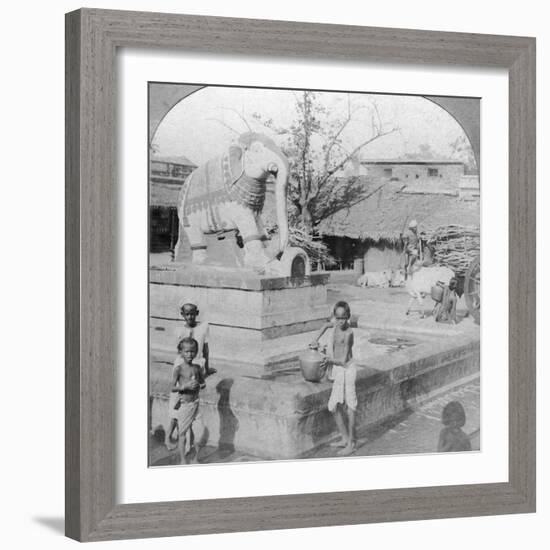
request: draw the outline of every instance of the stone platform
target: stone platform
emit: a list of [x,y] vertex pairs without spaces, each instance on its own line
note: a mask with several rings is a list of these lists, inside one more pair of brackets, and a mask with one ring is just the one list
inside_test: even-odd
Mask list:
[[191,302],[199,306],[201,319],[207,319],[210,329],[210,353],[212,367],[228,371],[253,374],[288,368],[296,358],[298,351],[304,349],[304,341],[299,335],[318,329],[329,315],[326,286],[329,276],[326,272],[299,277],[277,277],[261,276],[250,271],[215,266],[193,267],[183,264],[173,263],[150,268],[150,335],[152,362],[173,361],[178,327],[183,323],[179,310],[182,303]]
[[[301,375],[296,360],[285,369],[273,373],[240,374],[222,369],[215,375],[207,379],[207,389],[201,392],[201,421],[197,423],[197,435],[203,443],[230,451],[234,449],[266,459],[284,459],[309,456],[319,447],[335,437],[336,429],[332,416],[326,408],[332,385],[328,382],[314,383],[306,382]],[[356,385],[358,398],[357,424],[358,430],[409,409],[447,389],[479,377],[479,333],[473,330],[445,332],[435,335],[406,332],[394,333],[363,328],[356,328],[356,359],[359,365]],[[164,428],[167,416],[167,389],[170,383],[171,363],[152,359],[150,373],[151,431]],[[375,342],[389,337],[405,343],[402,348],[390,353]],[[310,342],[315,333],[306,333],[298,337],[304,342]]]

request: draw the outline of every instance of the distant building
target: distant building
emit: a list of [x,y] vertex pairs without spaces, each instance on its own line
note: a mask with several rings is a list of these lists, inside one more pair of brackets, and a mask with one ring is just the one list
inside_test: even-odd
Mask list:
[[322,221],[318,229],[321,236],[341,269],[354,269],[358,271],[376,271],[390,267],[397,268],[402,260],[403,241],[402,236],[411,220],[416,218],[421,232],[427,235],[438,228],[453,225],[479,228],[479,176],[464,176],[464,163],[451,160],[391,160],[361,160],[360,178],[364,183],[368,197]]
[[167,157],[153,156],[150,161],[149,194],[150,238],[150,252],[164,252],[173,251],[178,238],[178,227],[177,204],[180,190],[186,178],[197,166],[184,156]]
[[385,159],[381,160],[361,159],[360,175],[366,176],[372,181],[379,181],[388,180],[394,182],[400,182],[406,185],[410,192],[425,192],[447,190],[456,192],[461,178],[464,174],[464,163],[456,160],[434,159],[421,160],[417,159]]
[[480,195],[479,176],[477,175],[463,175],[459,183],[459,197],[464,200],[479,200]]

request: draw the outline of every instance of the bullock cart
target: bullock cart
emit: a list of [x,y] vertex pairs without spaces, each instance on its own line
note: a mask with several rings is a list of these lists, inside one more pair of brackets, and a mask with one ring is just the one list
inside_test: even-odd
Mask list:
[[437,228],[427,237],[427,246],[431,249],[434,262],[452,269],[458,281],[458,288],[463,292],[468,311],[479,325],[480,319],[480,239],[479,228],[466,227],[454,225]]

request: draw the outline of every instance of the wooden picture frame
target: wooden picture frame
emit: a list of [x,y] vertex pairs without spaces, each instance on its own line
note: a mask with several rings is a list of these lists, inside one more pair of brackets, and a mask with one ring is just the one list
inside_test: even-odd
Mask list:
[[[535,38],[210,17],[153,13],[84,9],[66,15],[66,535],[84,541],[294,528],[436,518],[534,512],[535,503]],[[116,483],[114,427],[117,336],[114,329],[116,317],[115,270],[117,251],[114,242],[116,203],[115,135],[115,56],[120,47],[169,48],[213,54],[228,53],[249,55],[318,58],[506,68],[509,72],[509,482],[485,484],[133,504],[117,504],[113,495]]]

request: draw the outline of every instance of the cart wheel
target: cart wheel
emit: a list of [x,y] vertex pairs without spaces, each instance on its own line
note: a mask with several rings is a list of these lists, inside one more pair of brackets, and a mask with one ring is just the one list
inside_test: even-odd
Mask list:
[[480,259],[479,256],[473,260],[467,270],[465,276],[464,291],[465,299],[468,310],[473,317],[476,323],[480,324]]

